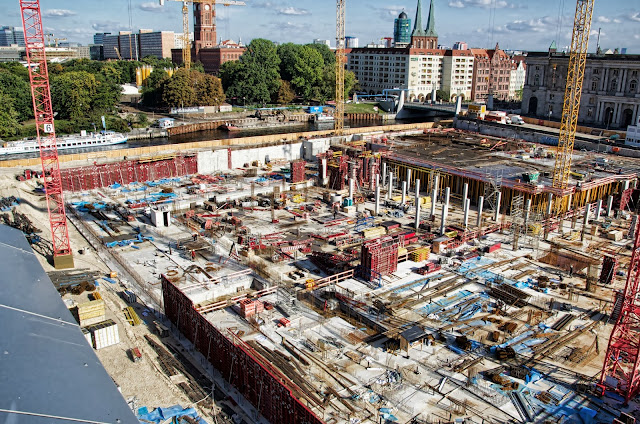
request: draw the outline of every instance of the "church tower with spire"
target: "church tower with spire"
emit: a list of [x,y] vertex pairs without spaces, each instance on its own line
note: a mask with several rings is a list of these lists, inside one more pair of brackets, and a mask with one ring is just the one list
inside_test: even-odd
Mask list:
[[435,27],[435,10],[433,0],[430,1],[430,5],[427,25],[426,29],[422,29],[422,13],[421,0],[418,0],[415,22],[415,25],[411,37],[411,48],[433,49],[437,49],[438,43],[438,36]]

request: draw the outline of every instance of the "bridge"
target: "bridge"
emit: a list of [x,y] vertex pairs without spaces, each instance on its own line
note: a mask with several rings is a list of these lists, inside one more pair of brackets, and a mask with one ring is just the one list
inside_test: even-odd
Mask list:
[[[457,103],[425,103],[405,102],[402,109],[412,116],[425,116],[452,117],[456,116],[456,111]],[[461,107],[461,110],[467,110],[467,105]]]

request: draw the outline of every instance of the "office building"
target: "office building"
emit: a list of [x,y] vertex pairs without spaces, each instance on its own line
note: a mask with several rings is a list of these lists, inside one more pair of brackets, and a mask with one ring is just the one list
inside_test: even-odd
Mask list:
[[175,48],[175,39],[173,31],[163,31],[155,32],[148,30],[140,30],[139,38],[140,46],[140,58],[151,56],[161,59],[166,58],[171,58],[171,49]]
[[324,44],[328,47],[331,47],[330,40],[322,39],[314,39],[313,42],[313,44]]
[[109,33],[98,33],[94,34],[93,39],[94,44],[97,45],[102,45],[104,41],[104,37],[107,36],[111,35],[110,31]]
[[358,48],[359,44],[359,39],[356,37],[350,36],[346,36],[345,39],[345,48]]
[[4,46],[6,47],[16,45],[19,47],[25,47],[25,43],[24,32],[22,28],[18,28],[11,26],[4,26],[0,28],[0,46]]

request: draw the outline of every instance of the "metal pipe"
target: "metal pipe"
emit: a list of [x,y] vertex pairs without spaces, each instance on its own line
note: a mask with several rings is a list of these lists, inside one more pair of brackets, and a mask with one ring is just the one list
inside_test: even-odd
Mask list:
[[553,203],[553,195],[552,193],[548,193],[548,202],[547,206],[546,213],[547,216],[551,215],[552,211]]

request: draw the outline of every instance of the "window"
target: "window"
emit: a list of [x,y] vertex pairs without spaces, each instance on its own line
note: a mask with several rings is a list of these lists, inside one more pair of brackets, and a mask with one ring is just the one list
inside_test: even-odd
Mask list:
[[593,117],[593,108],[588,108],[587,113],[587,117]]
[[638,84],[636,80],[634,80],[629,83],[629,89],[631,92],[635,92],[637,90]]
[[610,84],[610,89],[611,91],[615,91],[617,88],[617,79],[613,79]]
[[599,73],[599,68],[595,68],[594,70],[593,68],[593,73],[594,75],[598,75]]
[[594,97],[590,97],[589,100],[589,104],[591,104],[591,105],[595,103],[595,99]]
[[591,91],[597,91],[598,86],[598,82],[597,80],[593,80],[591,84]]

